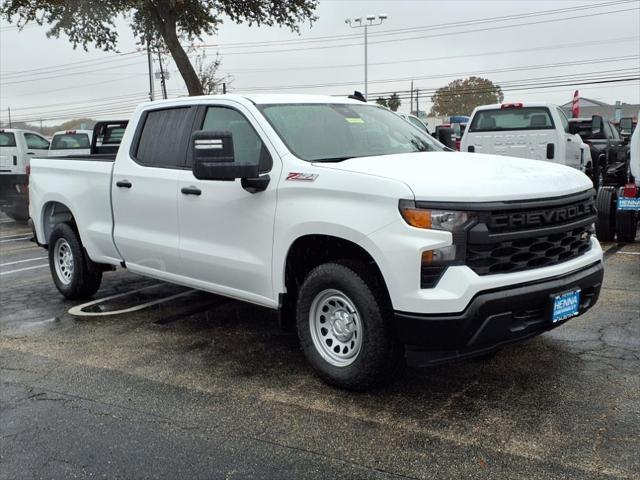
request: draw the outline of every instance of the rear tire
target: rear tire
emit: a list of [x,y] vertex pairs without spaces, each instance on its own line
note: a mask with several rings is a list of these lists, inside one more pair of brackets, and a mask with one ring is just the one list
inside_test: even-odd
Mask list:
[[87,256],[77,233],[69,224],[61,223],[56,226],[50,235],[48,251],[50,269],[54,283],[62,295],[68,299],[80,299],[90,297],[99,289],[102,278],[102,271]]
[[618,242],[633,243],[635,240],[638,224],[639,213],[637,211],[625,210],[616,210],[616,233]]
[[605,241],[609,241],[613,240],[616,232],[616,205],[617,193],[614,187],[601,187],[598,191],[596,199],[597,218],[596,225],[596,235],[599,240]]
[[386,293],[376,280],[376,276],[361,263],[346,261],[319,265],[309,273],[300,288],[296,309],[297,328],[301,346],[306,358],[319,376],[327,383],[342,388],[361,391],[390,381],[402,362],[402,347],[396,342],[392,310],[388,304]]

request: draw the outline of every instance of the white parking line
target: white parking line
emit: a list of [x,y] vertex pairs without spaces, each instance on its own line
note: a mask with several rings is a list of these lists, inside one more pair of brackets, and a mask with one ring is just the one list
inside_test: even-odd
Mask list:
[[24,232],[22,233],[14,234],[10,235],[0,236],[0,240],[2,239],[6,239],[14,237],[23,236],[28,235],[29,232]]
[[87,303],[75,306],[68,310],[69,314],[77,316],[105,316],[116,315],[124,313],[129,313],[147,308],[147,307],[162,303],[187,295],[192,294],[195,290],[190,290],[151,301],[131,307],[119,310],[103,312],[85,312],[83,309],[105,301],[133,294],[141,291],[155,288],[167,284],[160,283],[126,292],[109,296],[104,298],[91,301]]
[[640,255],[640,252],[631,252],[623,251],[619,251],[618,254],[635,255]]
[[39,268],[47,267],[50,265],[46,264],[41,264],[43,265],[39,265],[12,270],[4,272],[0,272],[0,276],[5,275],[16,273],[20,272]]
[[0,243],[4,243],[17,241],[28,240],[32,237],[30,236],[22,236],[24,237],[0,240]]
[[48,257],[42,256],[44,257],[39,257],[28,259],[21,260],[4,263],[0,264],[0,267],[2,267],[16,264],[29,262],[46,259]]

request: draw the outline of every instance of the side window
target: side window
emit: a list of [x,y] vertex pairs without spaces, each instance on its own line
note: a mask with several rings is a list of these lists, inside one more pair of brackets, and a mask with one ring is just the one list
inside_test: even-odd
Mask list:
[[558,107],[557,111],[562,125],[566,133],[569,133],[569,123],[564,112],[560,109]]
[[604,121],[603,124],[604,131],[605,135],[605,138],[609,139],[613,139],[614,137],[612,131],[611,126],[608,121]]
[[180,168],[184,167],[187,144],[186,132],[191,130],[192,119],[190,106],[182,108],[173,108],[161,110],[154,110],[147,112],[139,139],[135,154],[135,160],[144,166],[168,168]]
[[30,133],[24,133],[25,141],[28,149],[49,149],[49,142],[44,138],[36,134]]
[[223,107],[208,107],[202,127],[202,130],[213,131],[230,131],[232,135],[234,148],[235,162],[243,164],[259,164],[261,173],[270,171],[272,167],[272,158],[255,130],[248,120],[240,113],[234,109]]

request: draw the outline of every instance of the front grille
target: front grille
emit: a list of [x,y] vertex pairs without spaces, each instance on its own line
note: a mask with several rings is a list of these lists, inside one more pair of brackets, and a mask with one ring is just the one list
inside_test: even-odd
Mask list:
[[501,205],[497,208],[478,212],[478,223],[469,229],[466,248],[466,264],[479,275],[484,275],[515,272],[554,265],[576,258],[589,250],[595,216],[595,203],[592,191],[562,199],[554,199],[547,202],[525,202],[518,204]]
[[590,239],[594,229],[590,226],[585,226],[562,232],[546,235],[542,235],[486,244],[469,244],[467,250],[467,265],[479,275],[514,272],[553,265],[576,258],[586,252],[590,247]]

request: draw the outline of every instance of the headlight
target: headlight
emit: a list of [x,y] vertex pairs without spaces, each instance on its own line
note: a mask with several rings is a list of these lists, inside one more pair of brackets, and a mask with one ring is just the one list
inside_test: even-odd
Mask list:
[[469,212],[416,208],[413,201],[400,201],[400,212],[405,221],[410,225],[417,228],[441,230],[452,232],[457,230],[468,222],[472,216]]

